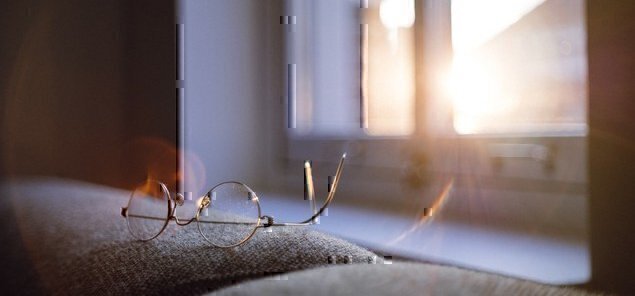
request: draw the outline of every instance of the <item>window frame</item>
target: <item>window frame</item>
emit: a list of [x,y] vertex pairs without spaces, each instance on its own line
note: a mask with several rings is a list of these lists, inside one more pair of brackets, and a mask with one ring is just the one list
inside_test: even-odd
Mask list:
[[[586,133],[554,134],[495,134],[459,135],[453,130],[451,106],[431,106],[431,98],[438,90],[432,78],[439,67],[447,67],[452,59],[450,17],[450,0],[444,2],[425,0],[415,0],[415,80],[415,130],[410,136],[371,136],[359,134],[354,136],[292,135],[288,132],[286,121],[282,137],[283,143],[276,152],[283,161],[282,167],[288,176],[294,175],[293,169],[302,160],[328,161],[345,150],[349,155],[347,167],[340,192],[344,199],[359,200],[361,195],[385,205],[387,199],[395,207],[426,205],[430,200],[411,196],[428,195],[442,187],[438,180],[458,180],[456,185],[460,187],[467,180],[476,178],[485,181],[480,185],[491,189],[514,190],[535,190],[540,192],[586,194]],[[548,153],[547,160],[538,160],[527,157],[499,157],[488,155],[487,150],[498,145],[526,145],[521,147],[543,147]],[[291,43],[286,35],[299,33],[297,26],[285,27],[283,34],[284,51],[283,56],[285,77],[284,90],[288,92],[286,65],[296,61],[290,61],[289,54]],[[577,173],[562,172],[562,167],[573,161],[583,164]],[[292,15],[288,7],[290,0],[286,0],[282,6],[284,16]],[[431,113],[441,114],[439,122],[432,122]],[[478,164],[464,171],[460,165],[472,163]],[[287,185],[299,182],[294,177],[287,177]],[[288,110],[287,100],[283,104],[283,114]],[[310,77],[310,73],[302,73],[298,76]],[[310,47],[310,41],[304,45]]]

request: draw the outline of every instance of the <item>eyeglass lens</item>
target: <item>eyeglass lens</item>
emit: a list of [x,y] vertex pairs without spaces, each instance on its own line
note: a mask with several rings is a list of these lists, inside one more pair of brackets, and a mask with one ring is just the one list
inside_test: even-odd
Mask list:
[[202,209],[198,219],[198,226],[201,233],[209,242],[217,246],[225,247],[239,244],[249,238],[255,231],[259,222],[259,217],[260,211],[257,197],[255,193],[245,185],[235,182],[228,182],[217,185],[207,194],[211,199],[209,207]]

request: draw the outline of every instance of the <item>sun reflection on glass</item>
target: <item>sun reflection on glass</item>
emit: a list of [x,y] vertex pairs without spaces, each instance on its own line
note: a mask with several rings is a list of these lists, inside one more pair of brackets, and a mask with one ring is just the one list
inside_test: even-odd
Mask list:
[[486,0],[482,1],[454,0],[451,7],[453,61],[444,87],[452,102],[455,131],[460,134],[493,133],[516,133],[573,132],[584,131],[586,126],[585,115],[586,54],[584,47],[585,37],[582,8],[565,6],[551,0]]

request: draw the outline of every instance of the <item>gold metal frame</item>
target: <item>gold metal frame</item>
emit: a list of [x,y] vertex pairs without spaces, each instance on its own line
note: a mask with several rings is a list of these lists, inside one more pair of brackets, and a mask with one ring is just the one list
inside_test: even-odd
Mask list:
[[[306,160],[304,164],[305,176],[305,189],[311,202],[311,208],[313,215],[308,219],[298,222],[285,222],[275,223],[273,216],[262,215],[258,196],[252,189],[242,182],[234,181],[228,181],[217,184],[202,197],[195,216],[188,221],[182,221],[175,215],[176,207],[183,205],[184,197],[180,193],[172,197],[166,185],[160,181],[154,180],[148,180],[159,184],[163,194],[167,195],[167,214],[165,218],[161,218],[135,215],[133,216],[129,215],[128,210],[136,190],[132,192],[129,200],[127,206],[121,208],[121,214],[126,220],[129,231],[133,236],[141,241],[149,241],[159,236],[165,229],[170,221],[174,220],[177,225],[182,226],[188,225],[195,221],[199,232],[207,242],[216,247],[223,248],[232,248],[243,244],[254,236],[258,228],[265,228],[275,226],[308,226],[316,223],[317,219],[326,209],[333,199],[340,180],[346,154],[344,153],[338,165],[334,179],[324,204],[317,211],[315,202],[311,163]],[[199,218],[202,210],[212,205],[212,200],[211,196],[214,189],[225,184],[235,184],[243,186],[249,190],[253,195],[258,209],[258,217],[253,229],[244,239],[237,243],[229,245],[219,245],[214,243],[208,238],[203,233],[200,227],[201,223],[240,224],[251,224],[253,223],[240,222],[201,221]],[[129,217],[133,217],[147,219],[166,220],[161,229],[156,235],[148,239],[139,238],[130,227],[130,221]]]
[[170,201],[170,195],[167,186],[163,183],[152,179],[147,181],[156,182],[161,188],[163,194],[167,195],[167,208],[166,219],[159,218],[153,217],[147,217],[133,216],[135,217],[149,219],[160,219],[165,221],[160,231],[156,234],[150,238],[146,239],[138,237],[135,233],[131,228],[130,223],[130,219],[128,219],[128,212],[127,210],[130,206],[134,196],[136,189],[131,193],[129,200],[126,207],[121,209],[121,215],[125,217],[127,225],[129,231],[133,236],[139,240],[144,241],[149,241],[157,237],[164,231],[167,226],[169,222],[172,211],[172,207]]
[[[197,227],[199,232],[207,242],[217,247],[222,248],[230,248],[238,246],[244,243],[250,239],[255,233],[260,226],[262,217],[261,209],[259,201],[259,198],[253,190],[245,184],[241,182],[233,181],[227,181],[218,184],[208,191],[208,192],[203,198],[195,216],[192,220],[196,219],[197,223]],[[240,242],[233,244],[224,246],[213,243],[203,232],[201,229],[201,223],[210,223],[233,224],[252,224],[245,222],[229,222],[201,221],[199,217],[202,210],[210,206],[212,201],[211,195],[214,190],[218,187],[225,184],[235,184],[243,186],[249,190],[253,194],[253,198],[256,202],[257,207],[258,211],[257,220],[251,232],[244,238]]]

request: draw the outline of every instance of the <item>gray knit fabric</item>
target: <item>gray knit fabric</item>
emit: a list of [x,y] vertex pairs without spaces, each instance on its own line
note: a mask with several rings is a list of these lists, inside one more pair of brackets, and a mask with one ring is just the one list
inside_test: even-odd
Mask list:
[[252,295],[554,295],[593,295],[590,293],[571,288],[549,286],[485,273],[466,270],[452,267],[417,263],[396,263],[390,264],[334,266],[295,272],[280,276],[275,276],[238,284],[207,295],[207,296]]
[[242,246],[231,249],[219,249],[207,245],[198,232],[195,223],[181,228],[172,223],[157,239],[146,243],[136,241],[129,235],[125,220],[120,215],[120,207],[126,205],[128,192],[84,183],[46,179],[15,182],[10,186],[5,185],[3,198],[12,198],[12,206],[24,245],[45,293],[94,295],[111,294],[171,294],[188,295],[199,294],[248,279],[335,263],[369,263],[376,258],[374,253],[339,239],[314,231],[309,227],[275,227],[269,233],[260,229],[252,239]]

